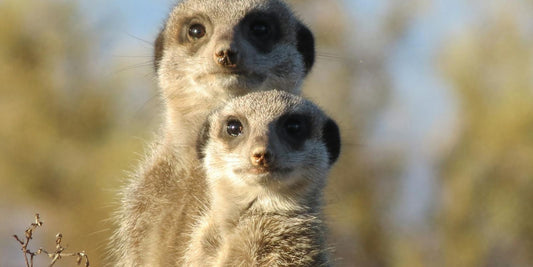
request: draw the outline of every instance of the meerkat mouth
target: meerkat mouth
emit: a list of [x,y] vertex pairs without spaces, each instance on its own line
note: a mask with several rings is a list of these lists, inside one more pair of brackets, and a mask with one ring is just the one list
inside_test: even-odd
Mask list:
[[211,75],[222,75],[239,76],[247,76],[252,74],[243,70],[237,69],[223,69],[225,70],[221,70],[209,73]]
[[265,83],[267,79],[267,76],[253,73],[245,72],[234,72],[230,73],[222,72],[214,72],[206,74],[197,76],[195,80],[198,84],[206,84],[220,88],[226,90],[232,94],[236,95],[240,95],[250,91],[251,90],[256,90],[262,87]]
[[262,83],[266,80],[267,76],[263,74],[237,69],[233,70],[222,70],[201,74],[196,76],[195,80],[200,81],[204,81],[206,80],[211,81],[216,80],[221,81],[225,81],[232,80],[238,83],[246,83],[257,84]]
[[259,175],[264,176],[262,175],[274,176],[285,175],[293,171],[289,168],[271,167],[249,167],[251,168],[247,168],[237,169],[236,168],[235,173],[241,174],[242,173],[255,175]]

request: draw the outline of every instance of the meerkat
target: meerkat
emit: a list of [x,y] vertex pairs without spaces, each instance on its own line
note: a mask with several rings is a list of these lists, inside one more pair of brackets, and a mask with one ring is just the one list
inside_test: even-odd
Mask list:
[[204,206],[208,205],[205,177],[201,171],[196,154],[195,143],[202,124],[209,112],[229,99],[252,92],[275,88],[299,94],[302,81],[312,68],[315,58],[313,34],[293,13],[282,0],[178,0],[154,44],[154,65],[161,94],[165,107],[163,124],[160,136],[152,146],[146,157],[121,192],[121,205],[114,218],[118,227],[111,239],[111,252],[115,266],[181,266],[183,255],[190,239],[191,227]]
[[270,91],[253,93],[234,99],[209,116],[197,145],[205,173],[209,190],[210,205],[196,226],[185,259],[186,266],[329,266],[321,212],[321,197],[329,169],[339,156],[340,148],[340,136],[337,124],[312,103],[298,96],[283,91]]

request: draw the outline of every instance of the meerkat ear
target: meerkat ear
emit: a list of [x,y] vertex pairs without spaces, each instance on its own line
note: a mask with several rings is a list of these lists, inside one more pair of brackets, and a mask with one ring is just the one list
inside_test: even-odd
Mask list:
[[207,143],[209,136],[209,131],[210,125],[208,120],[206,120],[206,121],[203,125],[199,133],[198,138],[196,144],[196,150],[198,159],[201,160],[205,157],[205,147]]
[[324,126],[322,136],[323,141],[325,144],[328,152],[329,158],[329,164],[331,165],[336,162],[339,156],[340,152],[341,145],[340,134],[339,129],[337,125],[332,119],[328,119]]
[[315,58],[315,50],[314,37],[311,31],[304,25],[299,23],[297,27],[297,49],[303,57],[305,68],[305,74],[308,74],[314,64]]
[[155,72],[157,73],[159,68],[161,59],[162,59],[164,47],[164,29],[162,29],[159,33],[155,41],[154,46],[154,62],[153,60],[154,68]]

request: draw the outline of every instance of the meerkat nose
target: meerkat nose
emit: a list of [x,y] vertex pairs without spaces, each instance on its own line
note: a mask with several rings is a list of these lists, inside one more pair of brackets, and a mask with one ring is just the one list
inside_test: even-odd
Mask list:
[[235,48],[223,47],[222,48],[216,49],[215,56],[215,62],[220,65],[224,67],[231,68],[233,68],[237,67],[238,55],[239,55],[238,51]]
[[260,167],[267,167],[272,163],[273,159],[273,155],[270,151],[270,150],[264,147],[257,147],[252,150],[250,161],[251,160],[252,165]]

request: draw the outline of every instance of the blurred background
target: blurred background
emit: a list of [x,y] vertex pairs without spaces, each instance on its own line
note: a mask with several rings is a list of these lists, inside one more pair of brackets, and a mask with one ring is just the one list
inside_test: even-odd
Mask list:
[[[340,123],[343,136],[343,150],[340,160],[332,170],[326,196],[326,211],[337,266],[533,266],[533,1],[427,0],[390,1],[352,0],[292,0],[291,4],[316,35],[318,52],[316,65],[304,85],[304,94],[320,105]],[[152,43],[172,4],[171,0],[134,1],[72,0],[1,0],[0,8],[0,266],[23,266],[24,260],[13,234],[22,235],[36,212],[45,223],[36,233],[30,247],[54,248],[55,233],[63,232],[63,243],[70,252],[84,250],[89,254],[92,266],[106,266],[107,243],[114,228],[109,218],[117,206],[117,191],[137,164],[160,125],[161,104],[151,63]],[[57,266],[74,266],[74,259],[65,258]],[[38,256],[35,266],[46,266],[49,260]]]

